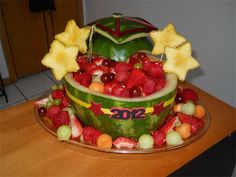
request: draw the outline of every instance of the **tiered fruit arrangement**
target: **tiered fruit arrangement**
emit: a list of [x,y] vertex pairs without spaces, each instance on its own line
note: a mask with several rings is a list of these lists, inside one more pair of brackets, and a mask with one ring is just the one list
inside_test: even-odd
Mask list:
[[[162,30],[156,28],[152,25],[144,20],[137,18],[122,17],[116,15],[111,18],[105,19],[97,22],[91,26],[79,28],[73,20],[69,21],[64,32],[56,35],[54,40],[51,45],[50,52],[43,58],[42,63],[46,66],[52,69],[54,75],[57,80],[65,79],[64,88],[56,88],[49,97],[45,106],[41,106],[38,110],[40,115],[46,114],[52,122],[60,140],[66,140],[70,139],[95,144],[99,147],[111,148],[113,146],[119,148],[123,147],[130,148],[137,147],[145,149],[155,146],[161,146],[160,142],[170,145],[176,145],[182,143],[184,138],[187,138],[199,130],[203,125],[202,121],[196,120],[192,116],[198,109],[195,102],[193,103],[179,100],[187,95],[191,98],[195,94],[185,94],[186,90],[177,93],[177,77],[180,81],[184,80],[188,71],[199,66],[199,64],[191,55],[191,44],[183,37],[176,33],[174,26],[170,24]],[[149,50],[150,46],[147,38],[149,35],[155,44],[151,52],[139,51],[141,49]],[[173,105],[175,101],[176,92],[180,103],[174,106],[175,110],[171,115]],[[115,24],[111,23],[111,20],[115,20]],[[105,40],[100,40],[100,35]],[[87,47],[87,39],[90,46]]]
[[180,145],[200,132],[204,125],[204,118],[206,111],[204,107],[199,102],[199,98],[195,91],[189,88],[182,89],[178,88],[178,92],[175,101],[172,112],[161,127],[150,134],[143,134],[137,139],[130,138],[121,136],[113,138],[108,134],[102,132],[90,126],[84,126],[82,122],[78,119],[69,104],[64,88],[61,86],[54,86],[51,94],[46,98],[35,103],[38,113],[41,118],[47,119],[48,124],[53,124],[52,128],[57,134],[59,141],[69,140],[92,145],[100,148],[139,149],[162,148],[168,146],[175,146]]

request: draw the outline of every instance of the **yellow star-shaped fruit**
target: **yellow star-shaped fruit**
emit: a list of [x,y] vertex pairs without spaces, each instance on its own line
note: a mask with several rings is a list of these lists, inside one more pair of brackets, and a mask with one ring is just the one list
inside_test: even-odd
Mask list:
[[164,53],[165,47],[172,47],[174,48],[180,45],[186,41],[186,39],[178,34],[177,33],[174,26],[171,24],[170,24],[162,30],[152,31],[150,32],[150,36],[152,39],[154,43],[154,47],[153,48],[152,53],[156,55]]
[[164,71],[168,73],[173,73],[177,76],[179,80],[184,81],[187,73],[189,70],[197,68],[199,66],[200,66],[199,62],[194,58],[191,55],[191,44],[189,43],[184,43],[184,44],[180,46],[177,48],[166,47],[165,50],[165,54],[167,59],[163,67],[164,67]]
[[76,72],[79,68],[78,63],[77,65],[76,58],[79,50],[77,46],[66,47],[60,42],[56,40],[54,40],[51,45],[50,51],[44,57],[41,62],[42,62],[42,64],[52,69],[53,74],[54,76],[57,80],[61,80],[67,72]]
[[55,39],[56,39],[63,43],[64,45],[69,46],[78,46],[80,52],[84,54],[87,52],[87,45],[86,40],[88,39],[90,32],[90,27],[79,28],[76,24],[74,20],[69,20],[71,21],[68,21],[66,26],[65,31],[59,34],[55,35]]

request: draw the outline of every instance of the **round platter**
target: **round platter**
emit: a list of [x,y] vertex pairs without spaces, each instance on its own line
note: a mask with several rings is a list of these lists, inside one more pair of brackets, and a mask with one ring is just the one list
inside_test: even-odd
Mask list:
[[[209,113],[206,108],[206,106],[204,106],[206,111],[206,115],[203,117],[204,125],[202,129],[200,130],[194,135],[184,140],[182,144],[174,146],[165,145],[161,147],[154,147],[150,149],[146,149],[134,148],[130,149],[126,148],[121,148],[119,149],[114,147],[110,148],[112,149],[100,148],[92,144],[81,142],[75,140],[71,140],[63,141],[69,144],[84,148],[103,152],[112,153],[134,154],[143,153],[153,153],[167,151],[172,150],[183,147],[195,142],[197,140],[206,133],[210,125],[210,117]],[[51,121],[48,117],[39,115],[37,109],[39,108],[35,107],[34,111],[35,113],[36,119],[43,128],[49,133],[57,138],[56,131],[56,130]],[[44,96],[40,97],[39,101],[40,100],[47,97],[45,93]],[[204,105],[202,102],[200,103]]]

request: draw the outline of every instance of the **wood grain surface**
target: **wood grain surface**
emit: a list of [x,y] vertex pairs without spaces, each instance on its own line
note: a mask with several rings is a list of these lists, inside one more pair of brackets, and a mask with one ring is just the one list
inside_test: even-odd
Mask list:
[[176,170],[196,157],[231,133],[236,130],[236,109],[226,104],[218,99],[195,87],[185,82],[182,87],[191,87],[195,89],[202,101],[206,105],[211,117],[211,124],[209,129],[206,134],[195,142],[185,147],[178,149],[166,152],[147,154],[118,154],[99,152],[86,149],[60,142],[54,137],[44,130],[37,122],[34,115],[34,109],[31,101],[5,110],[0,111],[0,176],[71,176],[81,176],[85,177],[90,176],[150,176],[166,176]]

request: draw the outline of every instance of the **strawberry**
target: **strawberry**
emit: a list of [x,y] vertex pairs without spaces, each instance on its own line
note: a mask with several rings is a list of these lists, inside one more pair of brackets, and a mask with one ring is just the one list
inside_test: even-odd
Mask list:
[[61,110],[62,111],[60,107],[55,105],[53,105],[49,107],[47,111],[47,115],[46,113],[47,117],[51,118],[56,115],[60,114]]
[[138,69],[133,69],[131,72],[130,77],[129,75],[128,81],[126,85],[127,89],[129,89],[133,87],[134,86],[142,85],[144,82],[146,78],[145,74],[140,70]]
[[104,60],[104,58],[98,56],[96,57],[91,61],[94,63],[98,66],[102,65],[102,64]]
[[117,138],[113,141],[113,145],[117,148],[132,148],[137,146],[137,142],[129,138],[123,137],[119,137]]
[[118,84],[118,82],[116,81],[112,81],[108,83],[105,83],[104,86],[104,93],[107,94],[111,94],[112,92],[112,88]]
[[158,131],[154,131],[152,135],[154,140],[154,144],[158,147],[160,147],[165,143],[166,133],[165,133],[162,131],[156,130]]
[[64,91],[60,89],[55,89],[57,90],[52,91],[51,95],[53,99],[60,99],[61,100],[64,96],[65,98],[65,92]]
[[117,73],[116,72],[115,79],[116,81],[121,82],[127,82],[129,77],[129,72],[125,71],[121,71]]
[[186,88],[182,90],[182,94],[184,102],[185,103],[190,100],[192,100],[195,104],[198,100],[198,97],[197,93],[193,90],[189,88]]
[[116,73],[123,71],[127,71],[126,72],[131,70],[132,68],[133,67],[129,64],[125,62],[118,62],[115,66],[114,68]]
[[84,127],[82,133],[82,140],[86,142],[91,143],[96,145],[97,139],[100,134],[101,136],[101,132],[92,127]]
[[53,124],[56,128],[60,127],[62,125],[69,125],[70,123],[69,115],[67,111],[61,111],[60,113],[52,116],[52,120]]
[[176,117],[168,117],[170,118],[166,121],[165,122],[160,128],[159,130],[165,133],[166,134],[172,130],[173,130],[174,127],[178,120],[178,118]]
[[156,83],[151,79],[146,78],[142,86],[142,91],[147,95],[154,93],[156,90]]
[[183,113],[180,112],[176,115],[178,116],[180,121],[183,123],[187,123],[191,125],[191,134],[195,134],[196,133],[203,127],[204,123],[205,122],[201,119],[197,118],[193,116],[187,115]]
[[72,138],[77,138],[82,134],[83,128],[81,124],[78,120],[76,116],[72,114],[73,115],[68,116],[70,117],[70,123],[72,131]]
[[73,73],[73,75],[74,79],[82,85],[86,87],[87,87],[91,84],[92,78],[93,77],[89,74],[85,72],[79,74],[77,73]]

